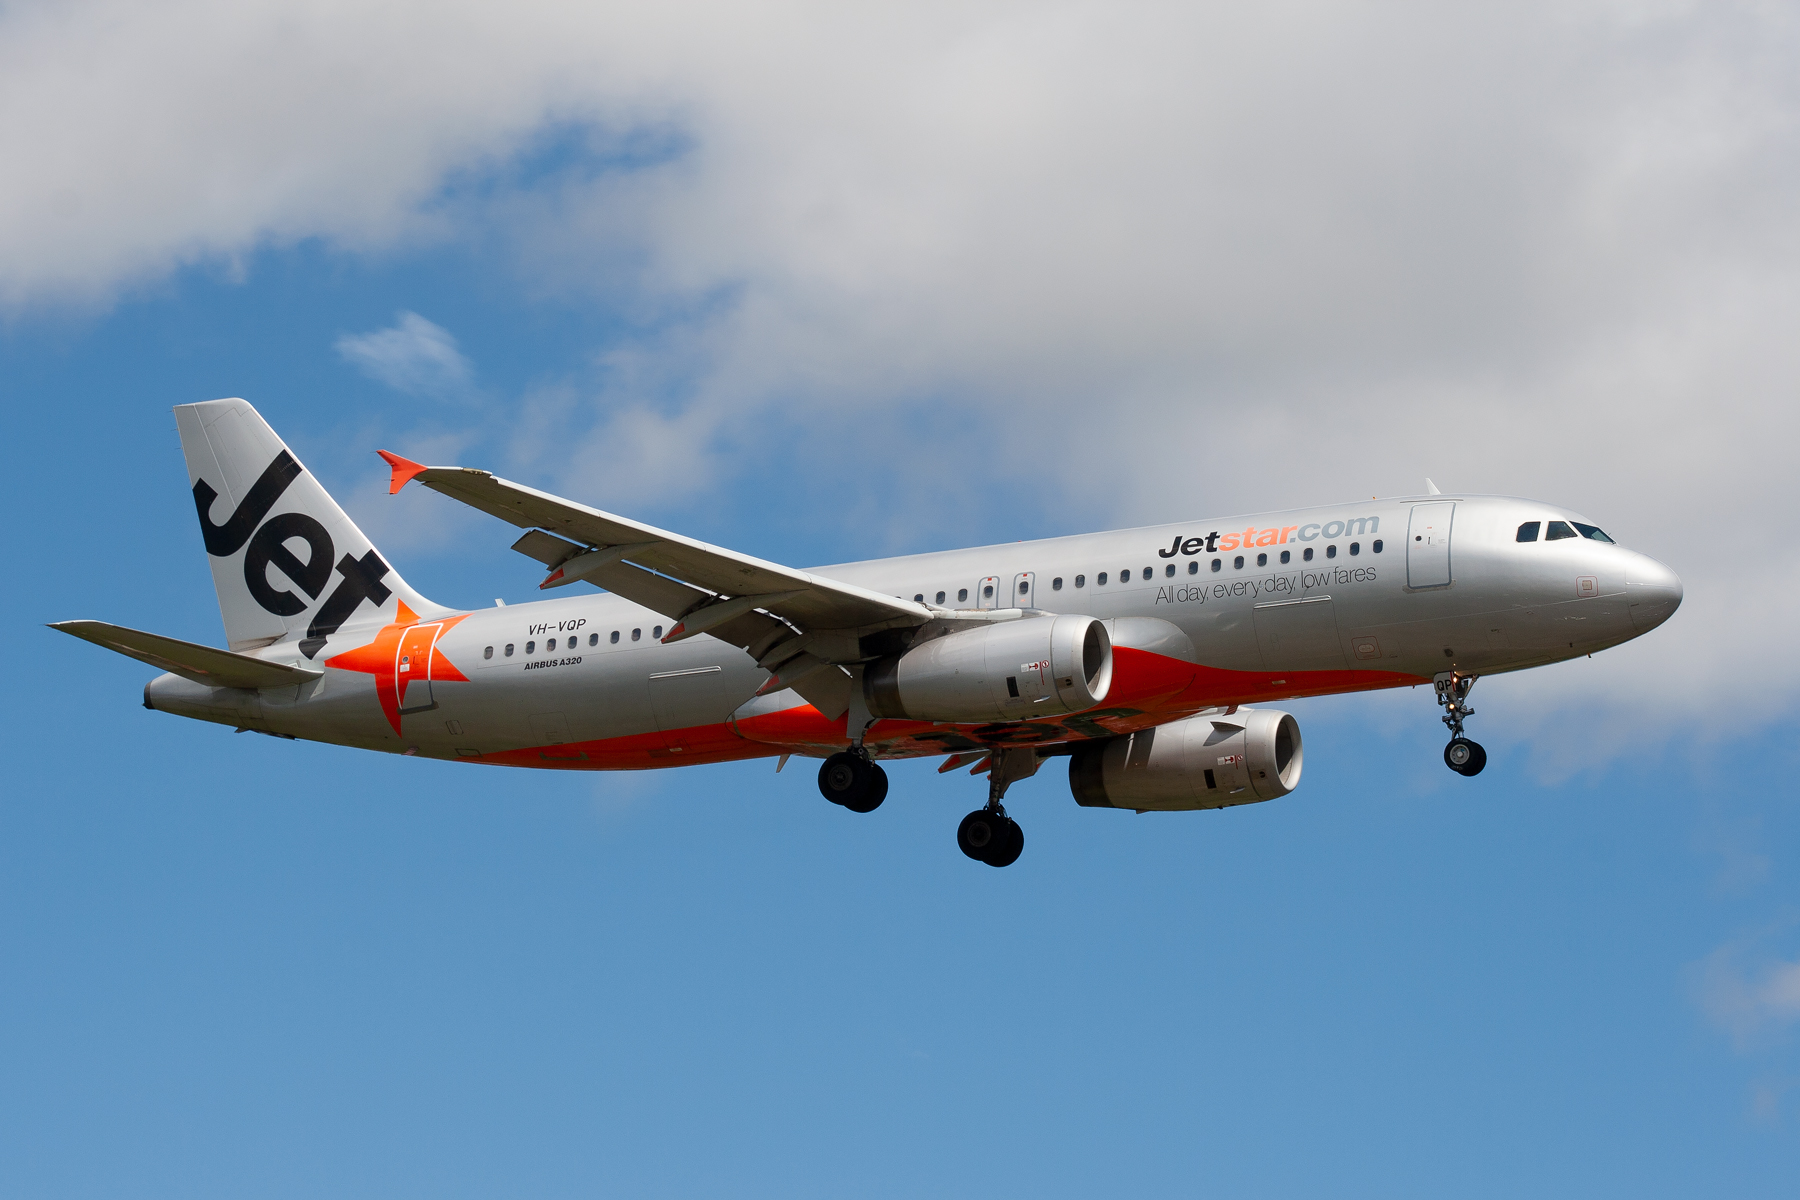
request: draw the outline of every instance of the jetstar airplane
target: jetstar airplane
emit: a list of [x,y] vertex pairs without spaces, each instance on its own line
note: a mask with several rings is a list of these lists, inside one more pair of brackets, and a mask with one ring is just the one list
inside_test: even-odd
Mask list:
[[168,671],[145,686],[144,707],[263,733],[455,761],[566,770],[643,769],[793,754],[823,760],[817,780],[825,799],[861,814],[880,806],[889,786],[880,760],[934,755],[988,777],[988,803],[962,820],[957,843],[971,859],[1001,867],[1018,859],[1024,837],[1001,803],[1009,786],[1063,755],[1077,804],[1142,812],[1220,808],[1284,796],[1300,779],[1303,741],[1293,715],[1253,703],[1430,683],[1450,733],[1444,761],[1464,776],[1481,772],[1487,755],[1463,730],[1476,677],[1585,655],[1637,637],[1667,620],[1683,599],[1677,575],[1563,508],[1526,499],[1433,494],[794,570],[571,502],[469,467],[426,467],[385,451],[394,493],[411,480],[526,530],[512,548],[547,567],[546,591],[582,582],[605,590],[467,612],[436,605],[412,590],[247,402],[229,398],[174,409],[230,650],[225,651],[89,620],[52,626]]

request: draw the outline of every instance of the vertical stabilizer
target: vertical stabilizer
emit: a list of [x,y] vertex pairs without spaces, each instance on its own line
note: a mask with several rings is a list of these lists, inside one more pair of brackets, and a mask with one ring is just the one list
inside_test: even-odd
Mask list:
[[401,603],[422,617],[446,611],[415,593],[400,577],[249,403],[241,399],[223,399],[174,408],[195,502],[230,648],[245,651],[292,639],[306,659],[313,659],[340,628],[392,621]]

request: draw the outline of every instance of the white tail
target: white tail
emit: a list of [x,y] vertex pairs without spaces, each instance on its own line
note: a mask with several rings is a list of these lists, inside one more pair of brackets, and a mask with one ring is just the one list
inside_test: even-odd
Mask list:
[[418,595],[399,576],[249,403],[241,399],[223,399],[175,407],[183,450],[230,648],[240,652],[295,638],[304,657],[312,660],[340,628],[393,620],[399,604],[424,617],[447,612]]

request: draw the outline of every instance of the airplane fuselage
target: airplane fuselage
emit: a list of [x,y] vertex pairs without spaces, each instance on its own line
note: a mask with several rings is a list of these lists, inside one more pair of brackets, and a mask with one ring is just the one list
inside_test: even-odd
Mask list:
[[[1083,614],[1109,623],[1115,655],[1113,686],[1098,710],[1039,719],[1028,709],[986,726],[880,719],[867,732],[870,753],[887,758],[1115,736],[1221,706],[1429,683],[1444,672],[1491,675],[1584,655],[1630,640],[1665,620],[1680,600],[1680,583],[1661,563],[1624,547],[1580,534],[1547,539],[1553,521],[1572,528],[1582,518],[1552,505],[1514,498],[1429,496],[1190,522],[818,567],[811,574],[940,608]],[[324,668],[322,677],[290,688],[212,688],[167,674],[145,688],[149,707],[280,735],[444,759],[559,769],[638,769],[793,753],[826,754],[850,744],[843,713],[828,718],[789,689],[758,696],[771,677],[743,649],[705,635],[663,644],[674,620],[614,594],[590,593],[414,620],[346,622],[310,664],[290,641],[257,652],[271,661]],[[1520,526],[1539,522],[1537,540],[1520,541]]]

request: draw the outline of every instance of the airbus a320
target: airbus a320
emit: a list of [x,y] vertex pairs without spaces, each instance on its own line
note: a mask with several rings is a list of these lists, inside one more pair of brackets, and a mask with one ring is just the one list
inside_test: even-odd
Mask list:
[[1466,777],[1482,771],[1487,754],[1464,730],[1476,679],[1590,654],[1642,635],[1670,618],[1683,598],[1678,576],[1564,507],[1523,498],[1433,494],[1047,539],[798,570],[698,541],[466,467],[424,466],[384,450],[393,492],[415,482],[524,530],[512,548],[543,565],[546,600],[471,610],[446,608],[414,592],[247,401],[227,399],[176,407],[175,414],[229,649],[219,649],[87,619],[52,626],[163,670],[144,687],[145,708],[266,734],[467,763],[560,770],[637,770],[765,757],[818,759],[823,798],[858,814],[877,809],[889,790],[882,761],[929,756],[986,778],[987,802],[960,821],[956,841],[968,858],[1000,868],[1018,860],[1025,839],[1002,803],[1010,786],[1061,757],[1077,804],[1138,812],[1217,809],[1289,794],[1301,779],[1302,737],[1293,715],[1263,704],[1290,698],[1430,684],[1449,734],[1445,764]]

